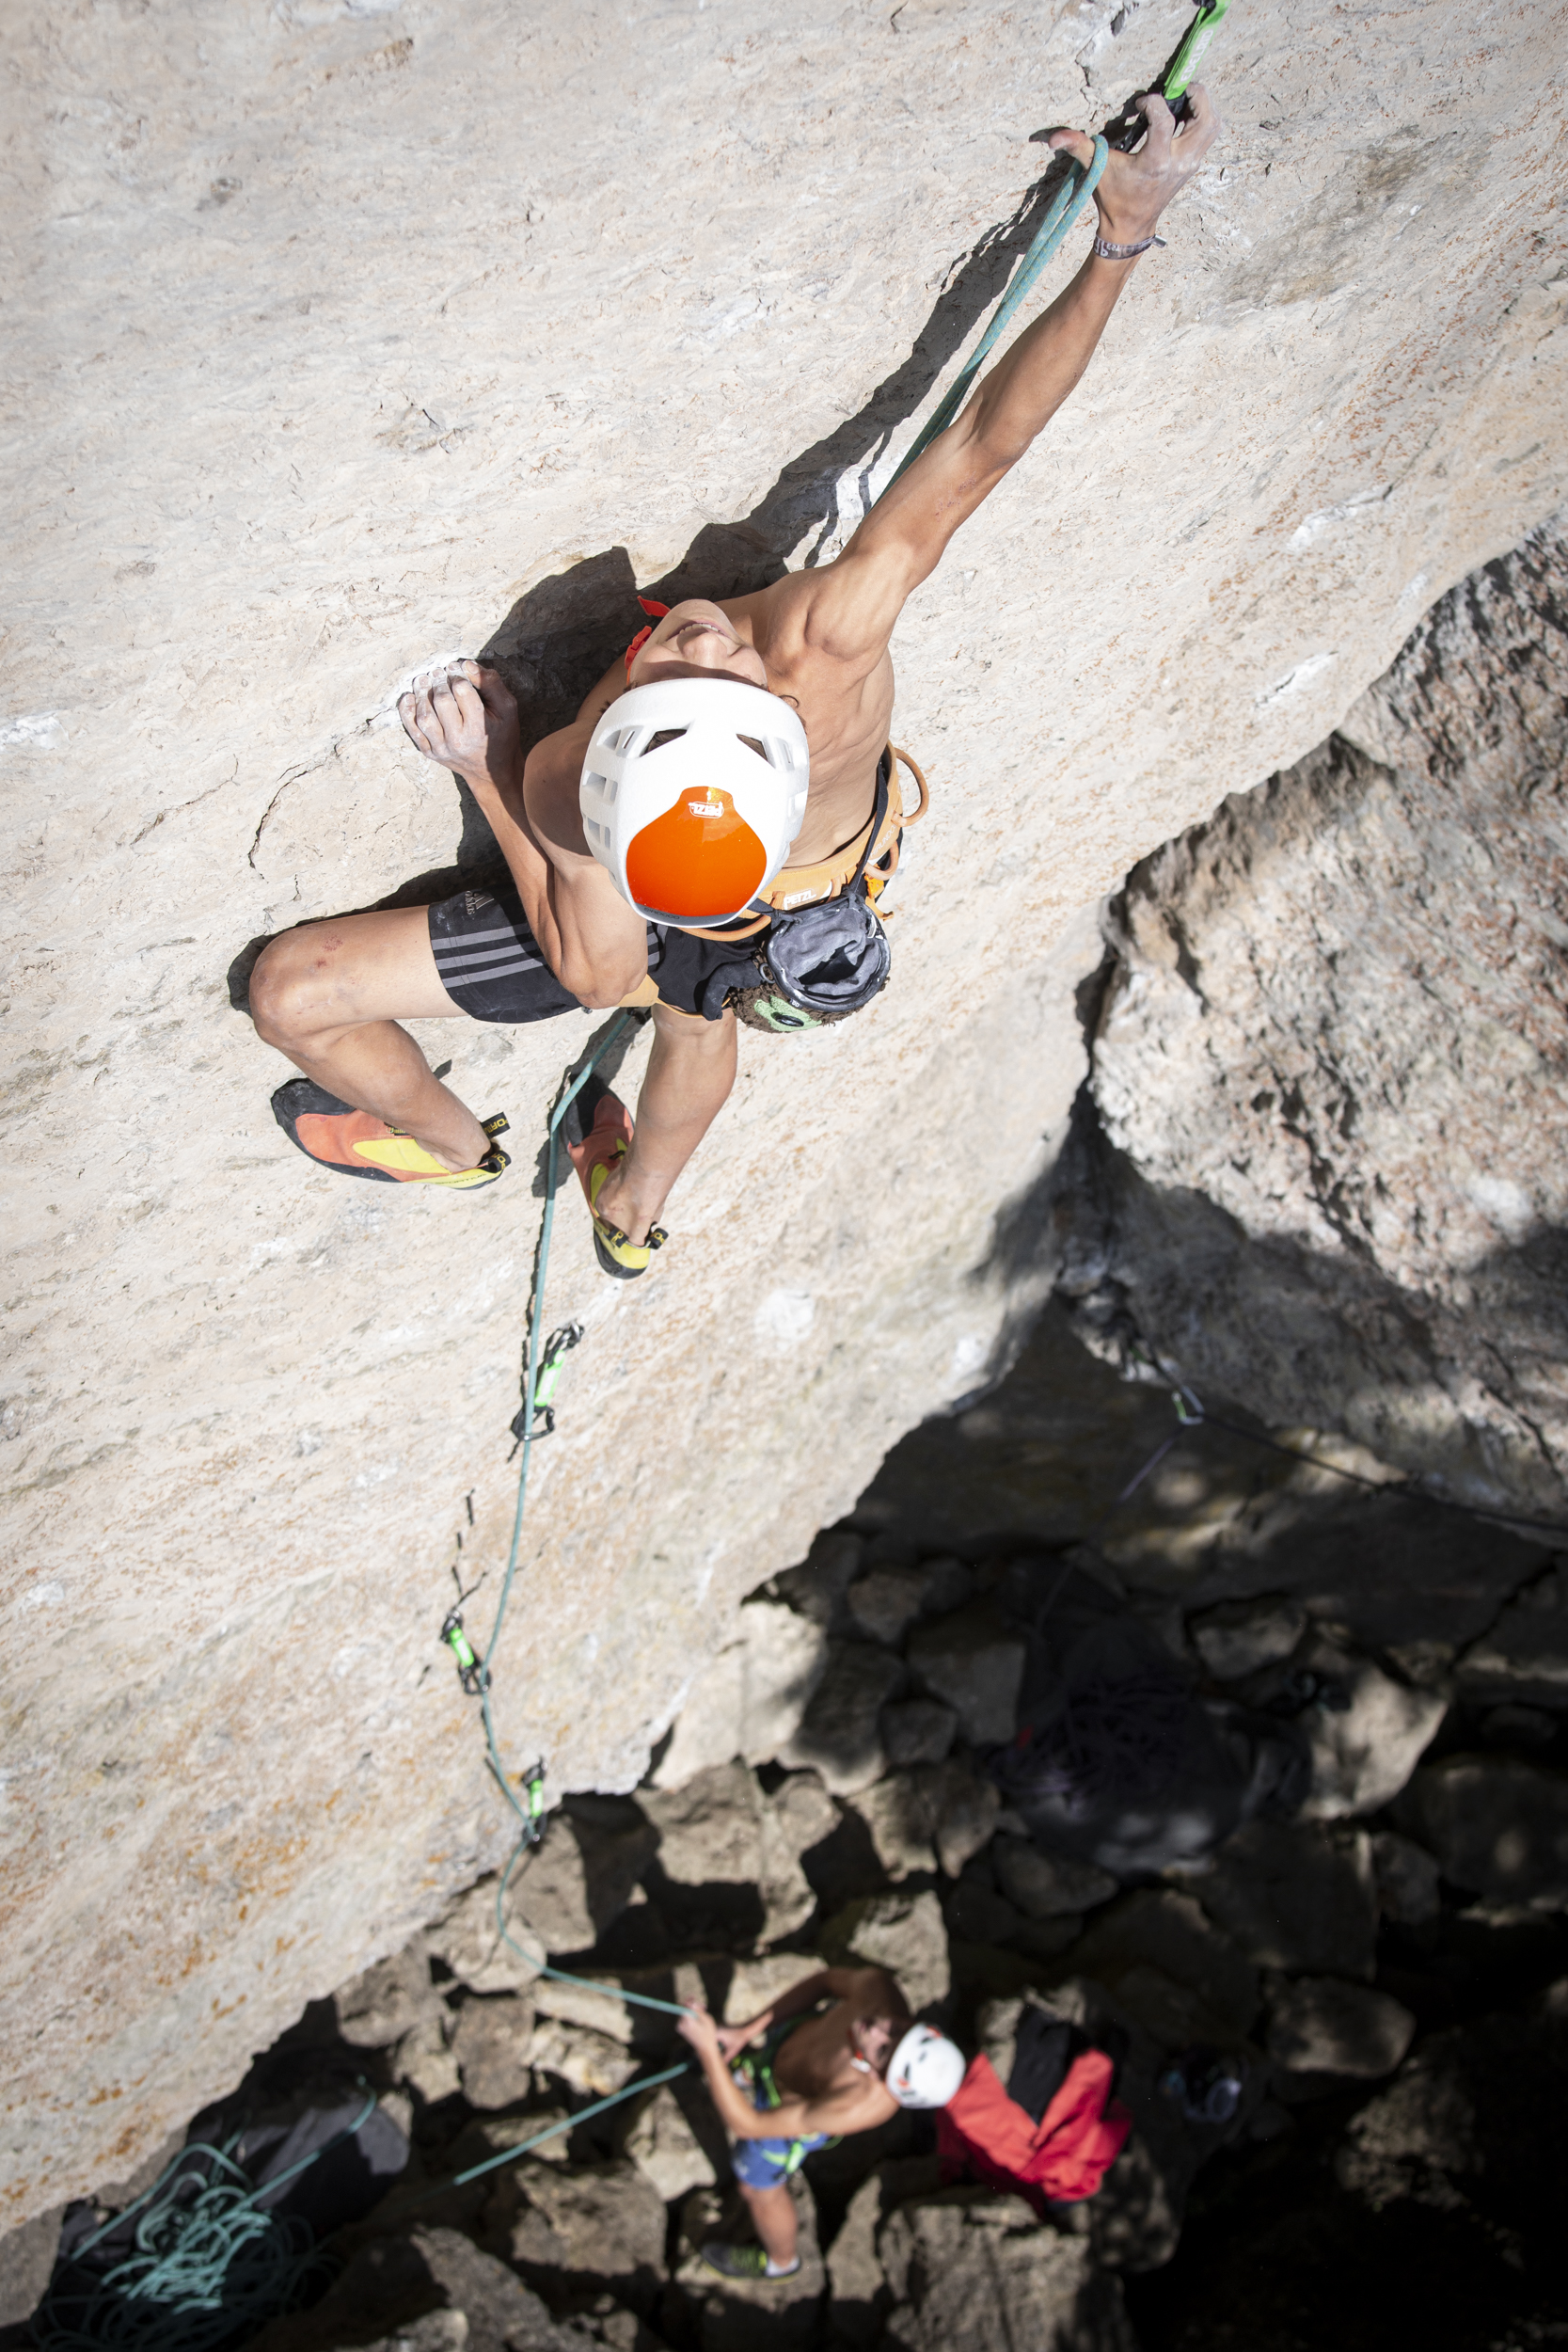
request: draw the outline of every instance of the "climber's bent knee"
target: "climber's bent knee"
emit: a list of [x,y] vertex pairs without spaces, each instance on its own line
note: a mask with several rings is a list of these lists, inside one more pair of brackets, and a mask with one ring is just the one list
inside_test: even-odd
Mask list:
[[452,1016],[463,1010],[442,984],[432,951],[427,908],[412,908],[348,916],[304,925],[271,940],[253,968],[247,994],[251,1017],[263,1041],[285,1052],[297,1052],[342,1029],[388,1019]]

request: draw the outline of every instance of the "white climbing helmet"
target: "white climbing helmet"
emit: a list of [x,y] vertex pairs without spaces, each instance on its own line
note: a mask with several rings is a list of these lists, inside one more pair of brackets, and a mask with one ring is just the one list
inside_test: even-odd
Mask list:
[[955,2043],[927,2025],[918,2024],[911,2027],[897,2044],[889,2062],[885,2082],[899,2105],[906,2108],[936,2108],[947,2106],[960,2087],[967,2070],[963,2055]]
[[579,781],[579,805],[588,847],[633,908],[647,919],[691,926],[720,925],[744,913],[784,865],[803,819],[809,781],[808,739],[792,707],[767,690],[730,678],[667,679],[631,688],[610,705],[593,732]]

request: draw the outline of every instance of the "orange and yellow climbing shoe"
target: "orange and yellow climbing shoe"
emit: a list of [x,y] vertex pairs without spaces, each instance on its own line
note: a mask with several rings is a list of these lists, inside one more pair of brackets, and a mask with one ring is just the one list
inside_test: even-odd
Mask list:
[[599,1215],[595,1202],[608,1176],[630,1147],[634,1132],[631,1117],[617,1096],[607,1089],[596,1101],[592,1125],[584,1132],[581,1120],[567,1117],[567,1147],[590,1207],[597,1259],[602,1269],[616,1279],[633,1279],[646,1271],[653,1253],[669,1238],[661,1227],[651,1226],[645,1244],[632,1244],[625,1233]]
[[[469,1189],[494,1183],[510,1164],[508,1155],[496,1146],[476,1168],[454,1173],[405,1134],[336,1098],[311,1081],[300,1077],[280,1087],[271,1098],[275,1120],[301,1152],[320,1165],[343,1174],[381,1182],[430,1184],[451,1189]],[[507,1118],[498,1114],[481,1122],[486,1136],[495,1138],[509,1129]]]

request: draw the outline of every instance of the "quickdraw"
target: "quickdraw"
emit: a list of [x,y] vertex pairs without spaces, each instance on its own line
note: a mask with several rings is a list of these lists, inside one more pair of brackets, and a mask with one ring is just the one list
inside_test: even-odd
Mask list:
[[509,1425],[516,1445],[552,1434],[556,1426],[553,1400],[566,1355],[581,1342],[585,1327],[580,1322],[569,1321],[551,1333],[543,1344],[532,1386],[531,1401],[525,1391],[524,1402]]

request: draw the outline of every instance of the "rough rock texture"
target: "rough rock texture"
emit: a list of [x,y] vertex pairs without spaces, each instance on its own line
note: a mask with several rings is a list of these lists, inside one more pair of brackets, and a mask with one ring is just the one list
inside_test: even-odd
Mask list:
[[1489,1631],[1464,1652],[1458,1662],[1459,1685],[1465,1696],[1478,1702],[1489,1698],[1555,1708],[1568,1707],[1568,1562],[1560,1562],[1525,1590],[1504,1610]]
[[1394,1814],[1401,1826],[1433,1853],[1445,1880],[1499,1904],[1523,1903],[1549,1910],[1568,1909],[1568,1773],[1547,1771],[1515,1758],[1455,1755],[1419,1772],[1397,1802]]
[[998,2345],[1028,2345],[1041,2352],[1134,2352],[1117,2282],[1097,2270],[1087,2243],[1044,2227],[1023,2201],[986,2191],[954,2191],[931,2200],[912,2200],[895,2209],[880,2233],[879,2247],[896,2302],[886,2325],[890,2352],[992,2352]]
[[1326,1977],[1299,1979],[1279,1988],[1270,2000],[1267,2047],[1271,2058],[1288,2072],[1372,2078],[1391,2074],[1407,2053],[1415,2029],[1415,2018],[1396,1999],[1367,1987]]
[[[8,50],[9,394],[24,427],[4,726],[13,1030],[11,1282],[8,1829],[4,2041],[15,2062],[2,2190],[14,2218],[130,2165],[301,2009],[400,1944],[501,1854],[505,1824],[438,1633],[461,1533],[466,1576],[501,1553],[535,1120],[590,1017],[526,1032],[419,1025],[480,1107],[510,1110],[519,1155],[507,1184],[437,1199],[343,1184],[291,1153],[266,1109],[281,1068],[231,1009],[254,940],[303,918],[450,885],[488,855],[460,795],[382,723],[413,665],[483,644],[510,659],[536,732],[635,625],[634,581],[729,585],[832,548],[890,465],[1036,218],[1041,124],[1101,116],[1167,51],[1185,7],[911,0],[904,8],[506,7],[499,0],[260,0],[164,12],[71,0],[19,24]],[[893,1436],[987,1376],[1042,1279],[1032,1203],[1078,1073],[1068,916],[1228,789],[1302,755],[1383,665],[1426,598],[1518,535],[1562,494],[1555,262],[1537,238],[1561,163],[1544,124],[1556,25],[1515,0],[1483,23],[1416,9],[1356,17],[1325,47],[1284,0],[1261,0],[1215,66],[1230,130],[1125,303],[1085,389],[900,627],[898,732],[932,771],[936,808],[907,855],[892,989],[866,1016],[808,1042],[747,1038],[738,1092],[671,1211],[672,1245],[631,1295],[595,1277],[580,1214],[559,1224],[550,1312],[587,1317],[537,1478],[496,1710],[517,1764],[544,1750],[555,1789],[629,1788],[747,1593],[851,1499]],[[901,1147],[866,1183],[865,1106]]]
[[1378,1911],[1370,1842],[1365,1832],[1323,1828],[1315,1824],[1258,1820],[1239,1830],[1220,1851],[1210,1872],[1193,1880],[1193,1890],[1206,1913],[1255,1963],[1274,1968],[1328,1971],[1355,1979],[1371,1976]]
[[1452,1494],[1563,1517],[1568,1510],[1568,1389],[1560,1337],[1568,1302],[1568,543],[1551,523],[1448,595],[1324,746],[1135,868],[1109,917],[1117,953],[1095,1042],[1092,1092],[1103,1136],[1086,1151],[1072,1290],[1102,1344],[1140,1343],[1196,1383],[1245,1399],[1264,1419],[1342,1429]]

